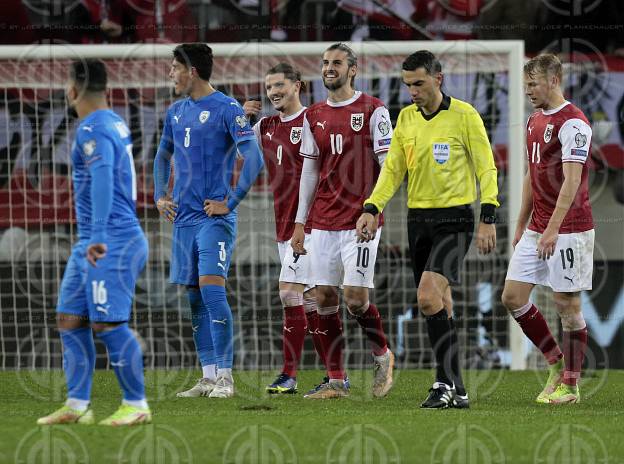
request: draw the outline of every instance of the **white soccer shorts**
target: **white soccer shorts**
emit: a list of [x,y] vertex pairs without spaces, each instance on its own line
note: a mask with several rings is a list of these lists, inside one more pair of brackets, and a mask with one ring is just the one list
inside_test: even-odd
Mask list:
[[313,281],[316,285],[339,286],[350,286],[374,288],[374,272],[378,246],[381,234],[381,229],[379,227],[375,239],[368,242],[358,243],[356,230],[331,231],[312,229],[311,235],[313,252],[311,262]]
[[584,232],[564,234],[559,235],[554,254],[546,261],[538,258],[537,251],[537,244],[542,234],[527,229],[516,246],[509,265],[506,279],[551,287],[554,292],[575,292],[592,289],[593,260],[594,238],[595,233],[593,229]]
[[306,284],[305,292],[315,285],[310,285],[312,279],[311,270],[311,251],[312,247],[310,234],[305,234],[304,247],[307,251],[307,255],[295,255],[289,240],[278,242],[278,248],[281,264],[282,262],[279,281],[282,282]]

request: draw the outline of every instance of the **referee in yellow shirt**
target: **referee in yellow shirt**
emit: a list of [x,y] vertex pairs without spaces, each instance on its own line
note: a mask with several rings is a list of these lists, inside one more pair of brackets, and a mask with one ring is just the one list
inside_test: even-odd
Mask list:
[[361,241],[368,241],[375,237],[378,225],[377,218],[401,184],[407,172],[408,178],[408,232],[411,261],[417,288],[418,307],[426,318],[429,337],[436,361],[436,380],[421,408],[469,408],[469,403],[460,372],[458,340],[452,315],[453,306],[450,284],[459,284],[462,263],[472,240],[474,228],[474,215],[471,205],[477,198],[476,178],[480,186],[481,213],[477,233],[477,246],[480,252],[486,254],[494,250],[496,245],[496,232],[495,228],[497,200],[497,172],[490,144],[480,115],[470,104],[446,95],[441,90],[443,76],[440,63],[431,52],[423,50],[408,56],[402,64],[402,80],[408,88],[414,104],[405,108],[400,112],[388,154],[373,192],[364,205],[364,211],[357,223],[357,232]]

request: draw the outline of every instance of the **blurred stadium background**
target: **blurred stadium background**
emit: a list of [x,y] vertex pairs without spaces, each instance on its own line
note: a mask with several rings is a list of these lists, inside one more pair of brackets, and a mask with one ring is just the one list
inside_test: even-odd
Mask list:
[[[54,320],[57,290],[76,230],[73,221],[69,153],[77,120],[66,108],[63,91],[68,59],[99,55],[108,63],[111,106],[126,119],[132,132],[139,185],[138,213],[150,242],[150,260],[137,288],[133,325],[145,341],[146,368],[190,368],[197,365],[184,293],[168,283],[171,226],[159,218],[152,199],[152,166],[166,108],[174,100],[167,77],[170,43],[199,40],[230,43],[219,48],[212,80],[216,87],[240,100],[263,99],[265,114],[272,112],[263,90],[264,71],[278,60],[287,59],[299,67],[310,84],[302,100],[308,105],[326,97],[319,75],[323,44],[311,41],[374,40],[375,54],[361,53],[356,87],[384,100],[394,119],[410,99],[400,82],[400,64],[405,55],[383,39],[419,40],[411,51],[434,44],[441,49],[446,93],[472,103],[483,116],[497,161],[501,203],[498,254],[484,259],[471,249],[464,270],[464,283],[454,290],[465,365],[474,369],[540,367],[540,356],[512,332],[500,299],[507,264],[509,207],[520,200],[509,193],[509,185],[522,177],[522,167],[508,155],[524,152],[522,135],[510,139],[510,92],[517,91],[505,53],[484,41],[478,53],[457,52],[451,39],[519,39],[527,56],[543,51],[559,52],[566,64],[566,95],[586,113],[595,128],[590,169],[596,236],[594,291],[583,294],[583,310],[590,329],[589,368],[623,368],[624,330],[624,205],[624,35],[582,27],[601,17],[600,24],[622,24],[621,13],[610,0],[586,2],[479,0],[391,1],[313,1],[107,0],[4,0],[0,22],[0,118],[0,368],[5,369],[61,368],[62,357]],[[272,199],[262,178],[240,207],[239,238],[227,288],[236,319],[236,367],[250,369],[274,369],[280,366],[282,314],[277,289],[279,266],[274,238]],[[414,309],[416,292],[408,261],[404,193],[400,193],[389,207],[377,266],[374,299],[380,308],[390,340],[404,367],[428,368],[432,364],[423,321]],[[369,366],[368,351],[355,322],[346,322],[348,366]],[[280,42],[304,41],[311,54],[280,52]],[[307,341],[304,365],[319,367],[311,346]],[[551,306],[545,292],[540,289],[533,295],[542,308]],[[107,368],[104,347],[98,344],[98,367]],[[555,41],[542,25],[559,25]],[[129,45],[136,42],[161,43],[159,47]],[[546,311],[554,328],[558,323],[554,311]],[[514,122],[522,133],[526,115]],[[572,21],[578,28],[562,28]]]

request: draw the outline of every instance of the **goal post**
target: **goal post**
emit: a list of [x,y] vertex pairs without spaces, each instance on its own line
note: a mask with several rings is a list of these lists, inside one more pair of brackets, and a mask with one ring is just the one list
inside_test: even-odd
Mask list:
[[[150,359],[146,367],[195,366],[192,336],[183,292],[166,283],[171,235],[170,226],[158,218],[152,200],[152,164],[166,109],[173,100],[168,74],[174,44],[106,45],[56,45],[0,46],[0,184],[0,245],[9,246],[0,255],[0,311],[1,368],[59,367],[59,346],[55,345],[53,313],[62,272],[76,228],[72,225],[69,153],[76,122],[62,97],[70,60],[100,57],[108,65],[111,106],[128,122],[134,137],[134,155],[139,182],[139,216],[150,240],[150,262],[138,286],[133,325],[145,340]],[[349,43],[358,56],[357,87],[384,100],[394,118],[410,99],[400,82],[400,65],[406,56],[420,49],[430,50],[441,60],[448,94],[473,104],[483,115],[501,170],[500,192],[502,200],[499,250],[511,256],[511,241],[520,207],[525,160],[524,150],[525,102],[522,83],[523,41],[389,41]],[[281,312],[277,290],[278,267],[270,190],[260,181],[240,206],[239,237],[228,288],[236,319],[237,367],[274,368],[280,355]],[[211,83],[239,100],[264,95],[264,76],[269,67],[284,59],[293,63],[311,84],[301,98],[308,105],[325,98],[326,92],[320,79],[320,57],[331,42],[281,43],[250,42],[210,44],[215,58]],[[415,356],[406,365],[413,367],[430,367],[422,323],[413,319],[416,334],[396,323],[416,295],[406,252],[405,193],[404,187],[390,204],[380,250],[374,297],[387,320],[387,331],[393,343],[401,336]],[[467,271],[469,283],[460,287],[457,307],[470,313],[460,326],[468,357],[478,350],[483,318],[493,318],[492,338],[501,340],[499,348],[505,355],[504,368],[525,369],[526,363],[524,336],[507,315],[497,311],[501,273],[507,260],[481,259],[469,252]],[[347,362],[355,365],[368,354],[361,335],[346,321],[348,344]],[[305,365],[315,365],[311,345],[306,345]],[[484,274],[495,277],[489,288],[480,284]],[[492,312],[488,314],[477,306],[486,299]],[[263,114],[271,114],[270,103],[263,101]]]

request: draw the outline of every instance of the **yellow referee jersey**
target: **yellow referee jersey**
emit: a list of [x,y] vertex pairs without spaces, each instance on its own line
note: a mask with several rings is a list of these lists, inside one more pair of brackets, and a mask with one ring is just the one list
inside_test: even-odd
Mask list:
[[364,202],[372,204],[381,212],[401,184],[407,171],[408,175],[408,208],[444,208],[468,204],[476,200],[476,179],[479,180],[481,195],[480,202],[492,204],[498,207],[497,173],[491,148],[482,119],[476,110],[469,103],[445,96],[438,112],[428,116],[424,115],[414,103],[400,112],[389,150],[376,185],[370,197]]

